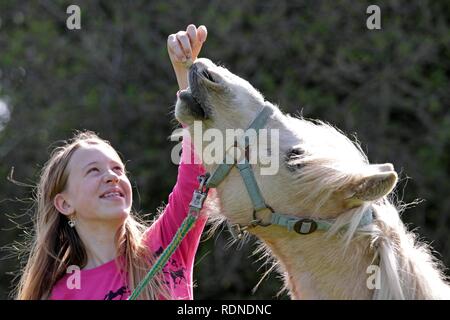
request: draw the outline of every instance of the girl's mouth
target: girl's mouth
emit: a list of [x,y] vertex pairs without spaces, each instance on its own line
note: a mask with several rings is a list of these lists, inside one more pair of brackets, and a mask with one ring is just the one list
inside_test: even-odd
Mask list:
[[120,200],[124,199],[124,195],[120,192],[116,192],[110,192],[106,193],[99,197],[102,199],[109,200]]

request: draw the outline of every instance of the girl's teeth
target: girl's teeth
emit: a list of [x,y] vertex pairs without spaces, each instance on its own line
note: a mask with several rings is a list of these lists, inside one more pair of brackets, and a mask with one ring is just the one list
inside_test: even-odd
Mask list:
[[111,194],[107,194],[104,196],[105,198],[119,196],[120,198],[120,194],[118,193],[109,193]]

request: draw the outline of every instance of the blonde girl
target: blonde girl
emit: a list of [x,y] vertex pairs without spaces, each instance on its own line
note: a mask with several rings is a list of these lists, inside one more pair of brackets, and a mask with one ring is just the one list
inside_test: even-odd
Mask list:
[[[189,139],[184,139],[182,157],[178,170],[177,180],[163,212],[150,227],[139,221],[136,215],[131,212],[132,200],[132,189],[122,160],[110,143],[91,132],[85,131],[78,133],[64,145],[55,149],[42,170],[36,193],[36,208],[35,227],[30,252],[16,291],[16,299],[85,299],[112,300],[127,299],[163,250],[171,240],[187,213],[192,193],[198,186],[197,176],[204,173],[203,166],[186,160],[194,156]],[[193,262],[206,217],[201,216],[168,263],[162,273],[149,284],[139,298],[144,299],[193,299],[192,282]],[[208,33],[204,26],[189,25],[186,30],[170,35],[167,41],[169,55],[181,90],[188,86],[186,61],[196,60]]]

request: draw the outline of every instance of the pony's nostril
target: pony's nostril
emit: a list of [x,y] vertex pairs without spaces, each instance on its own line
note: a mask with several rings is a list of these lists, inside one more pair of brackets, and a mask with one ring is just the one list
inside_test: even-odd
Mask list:
[[208,80],[212,82],[215,82],[214,78],[212,76],[207,70],[203,70],[201,73],[203,77],[204,77]]

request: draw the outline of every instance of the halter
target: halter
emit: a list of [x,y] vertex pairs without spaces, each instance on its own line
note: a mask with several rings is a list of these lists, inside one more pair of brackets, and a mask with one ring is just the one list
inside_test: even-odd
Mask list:
[[[228,164],[224,162],[217,167],[212,174],[208,172],[198,177],[200,183],[199,188],[194,191],[189,207],[189,213],[176,233],[173,239],[144,278],[138,285],[127,300],[135,300],[153,277],[160,272],[170,257],[175,251],[184,237],[190,230],[194,226],[206,199],[210,188],[217,188],[225,179],[234,166],[238,168],[245,185],[248,193],[253,205],[253,218],[248,225],[234,224],[229,223],[229,228],[232,235],[235,239],[240,239],[246,230],[258,226],[266,227],[270,225],[276,225],[284,227],[289,231],[294,231],[299,234],[304,235],[310,234],[318,230],[329,230],[335,221],[335,219],[319,219],[310,217],[306,218],[283,214],[276,212],[269,206],[265,202],[255,178],[254,173],[248,159],[249,142],[248,138],[245,134],[251,129],[256,130],[259,134],[259,129],[263,128],[273,112],[269,106],[265,105],[263,109],[253,121],[244,133],[245,142],[242,146],[246,152],[243,161]],[[372,223],[373,219],[373,210],[365,210],[357,228],[366,226]],[[257,213],[268,209],[271,213],[270,223],[265,223],[257,217]],[[234,146],[236,147],[242,139],[236,139]]]
[[[231,164],[223,163],[218,166],[211,175],[207,174],[205,184],[207,188],[217,188],[225,179],[234,166],[238,168],[253,206],[253,219],[246,225],[228,223],[229,230],[235,239],[241,239],[245,231],[251,228],[258,226],[266,227],[270,225],[276,225],[284,227],[289,231],[294,231],[299,234],[304,235],[310,234],[317,230],[329,230],[337,219],[321,219],[310,217],[300,217],[279,213],[275,211],[265,202],[255,178],[254,173],[248,159],[249,138],[245,134],[250,130],[256,130],[257,132],[266,125],[268,119],[273,113],[272,109],[266,105],[250,125],[244,133],[245,139],[235,139],[235,147],[241,140],[246,141],[241,146],[245,151],[245,155],[242,161]],[[359,224],[358,229],[373,223],[373,210],[365,210]],[[258,213],[268,209],[271,213],[271,218],[269,223],[265,223],[257,217]]]

